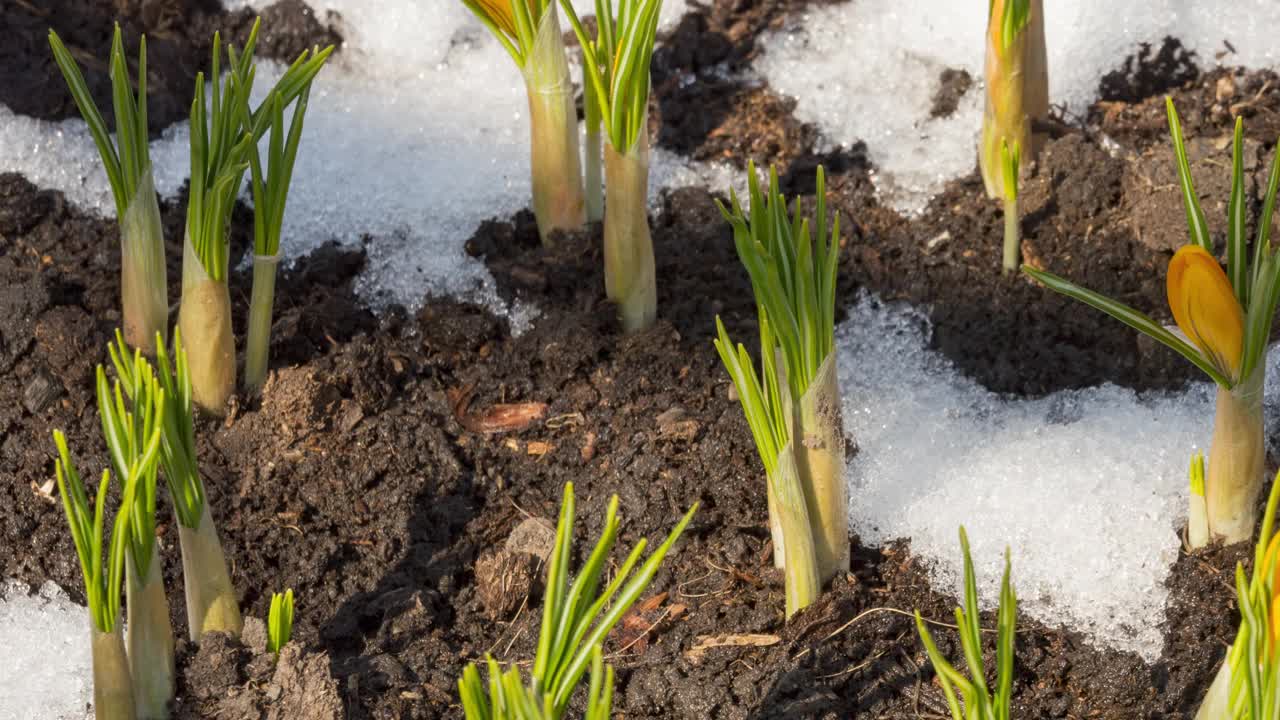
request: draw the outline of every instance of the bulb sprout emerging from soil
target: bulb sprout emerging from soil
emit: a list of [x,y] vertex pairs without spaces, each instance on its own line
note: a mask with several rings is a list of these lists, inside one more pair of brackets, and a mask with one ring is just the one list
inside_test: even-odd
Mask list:
[[1280,640],[1280,537],[1274,533],[1277,505],[1280,501],[1280,476],[1272,486],[1254,553],[1252,576],[1247,576],[1242,563],[1237,563],[1235,578],[1237,601],[1240,609],[1241,621],[1237,635],[1225,658],[1196,715],[1196,720],[1217,720],[1221,718],[1233,718],[1237,720],[1260,720],[1280,715],[1280,697],[1273,689],[1280,662],[1277,645]]
[[549,247],[554,230],[579,230],[586,220],[586,206],[579,149],[578,124],[568,63],[555,0],[466,0],[462,0],[501,43],[521,71],[525,81],[530,112],[532,204],[542,242]]
[[140,39],[136,96],[132,88],[119,24],[114,30],[109,63],[117,142],[113,141],[74,58],[55,32],[49,31],[49,42],[56,62],[97,147],[110,184],[116,207],[121,241],[121,305],[126,340],[150,354],[154,352],[153,340],[158,333],[163,339],[168,329],[168,305],[164,242],[149,153],[147,113],[147,60],[145,35]]
[[828,236],[824,170],[818,169],[816,213],[811,234],[810,219],[802,216],[798,200],[793,213],[780,192],[776,170],[771,169],[768,193],[762,192],[753,163],[749,167],[749,210],[744,210],[732,192],[731,208],[719,207],[733,229],[737,253],[750,275],[758,307],[762,372],[758,377],[748,352],[740,345],[735,347],[718,317],[715,345],[734,382],[766,472],[771,529],[774,540],[775,564],[780,558],[787,580],[788,616],[813,601],[822,584],[849,568],[849,553],[843,431],[839,409],[841,405],[834,341],[834,297],[839,248],[839,216],[835,217]]
[[159,454],[159,427],[151,427],[151,435],[136,438],[143,449],[137,462],[131,465],[133,473],[123,478],[119,505],[108,537],[103,535],[106,525],[106,505],[111,473],[104,469],[94,500],[90,501],[71,456],[63,432],[55,430],[53,435],[58,456],[54,466],[57,484],[83,574],[90,618],[91,646],[93,664],[95,716],[98,720],[131,720],[136,717],[134,686],[120,621],[122,583],[125,577],[132,518],[140,477],[155,465]]
[[[620,0],[616,18],[608,13],[597,17],[597,34],[590,38],[569,0],[560,1],[583,50],[584,78],[590,113],[598,113],[603,128],[605,189],[604,212],[605,279],[607,296],[617,307],[621,329],[628,334],[649,328],[656,319],[657,300],[655,264],[647,214],[649,163],[647,111],[650,88],[650,68],[662,0]],[[589,143],[588,155],[595,151]]]
[[[231,214],[245,173],[256,160],[256,141],[272,128],[272,146],[282,156],[289,150],[282,146],[282,129],[277,126],[283,107],[309,91],[310,84],[333,49],[303,51],[269,93],[262,106],[250,111],[250,99],[256,69],[253,58],[261,20],[255,22],[241,53],[232,45],[227,45],[228,73],[221,73],[222,44],[218,33],[213,37],[210,72],[211,102],[206,99],[204,73],[197,74],[191,112],[191,177],[184,246],[182,292],[179,322],[191,354],[191,373],[196,403],[206,411],[221,415],[235,387],[236,368],[229,293],[227,286],[229,255],[227,236]],[[255,237],[279,225],[288,184],[283,167],[269,203],[255,210],[255,223],[267,225],[260,233],[255,226]],[[295,114],[296,133],[301,131],[300,117]],[[291,149],[296,152],[297,137],[291,135]],[[305,98],[298,104],[298,112],[305,112]],[[268,299],[259,294],[259,305],[268,304]],[[286,164],[292,169],[292,156]]]
[[1005,553],[1005,563],[997,614],[996,667],[996,683],[994,689],[988,689],[984,665],[976,580],[967,535],[962,526],[959,532],[964,561],[964,607],[955,609],[956,624],[969,674],[968,678],[948,662],[938,649],[919,610],[914,613],[918,633],[934,668],[953,718],[981,718],[985,720],[1010,720],[1017,610],[1017,598],[1011,583],[1011,563],[1008,548]]
[[188,356],[183,345],[183,333],[181,328],[175,333],[172,361],[167,350],[157,356],[157,374],[167,402],[160,460],[178,522],[190,639],[197,642],[205,631],[217,630],[238,636],[242,629],[242,620],[236,596],[206,494],[197,459],[194,426],[194,393]]
[[164,389],[152,366],[139,349],[130,352],[121,333],[117,331],[116,340],[108,349],[118,377],[113,387],[108,384],[104,367],[97,368],[97,397],[103,432],[116,474],[136,484],[128,541],[126,569],[127,625],[127,645],[138,716],[147,720],[168,718],[168,706],[174,691],[174,639],[157,551],[156,532],[157,489],[165,413],[169,407]]
[[[285,208],[308,105],[311,83],[308,79],[297,99],[286,139],[283,101],[279,92],[273,89],[264,104],[271,117],[267,162],[263,164],[256,143],[248,152],[251,175],[251,187],[254,200],[254,246],[253,277],[244,379],[245,389],[251,393],[259,391],[265,380],[268,366],[272,313],[277,268],[280,258],[280,244]],[[245,118],[251,117],[246,106]]]
[[639,598],[699,507],[695,503],[656,550],[640,563],[647,542],[641,539],[605,586],[605,568],[620,527],[617,495],[611,497],[599,540],[571,584],[569,580],[575,507],[573,485],[569,483],[565,487],[553,548],[549,560],[538,644],[529,684],[524,682],[516,665],[503,672],[495,658],[485,657],[490,681],[484,684],[474,663],[468,665],[457,684],[467,720],[485,720],[512,717],[521,708],[547,720],[557,720],[566,714],[570,698],[583,676],[591,669],[587,718],[607,719],[612,699],[612,668],[604,665],[601,650],[604,639]]
[[1252,251],[1247,248],[1242,121],[1237,117],[1233,138],[1232,189],[1228,205],[1227,264],[1225,272],[1216,259],[1214,244],[1193,182],[1179,119],[1171,99],[1166,99],[1166,108],[1191,243],[1178,250],[1167,268],[1168,305],[1180,332],[1175,333],[1131,307],[1045,271],[1024,266],[1023,271],[1051,289],[1095,307],[1180,353],[1218,384],[1214,429],[1202,497],[1191,492],[1190,518],[1195,524],[1201,500],[1208,530],[1191,526],[1187,538],[1193,550],[1216,539],[1231,544],[1249,539],[1256,521],[1256,501],[1262,489],[1265,455],[1262,399],[1265,382],[1265,354],[1280,293],[1280,258],[1270,244],[1271,225],[1280,184],[1280,143],[1273,161]]

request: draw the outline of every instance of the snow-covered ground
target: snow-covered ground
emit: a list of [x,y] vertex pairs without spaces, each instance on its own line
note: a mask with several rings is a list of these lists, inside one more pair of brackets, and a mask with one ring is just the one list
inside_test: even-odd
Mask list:
[[[918,211],[948,181],[975,168],[977,135],[982,111],[983,34],[986,19],[979,3],[933,0],[898,3],[879,0],[814,7],[798,20],[764,39],[764,54],[756,68],[777,91],[798,98],[797,114],[801,120],[818,123],[831,144],[848,145],[862,139],[877,170],[876,185],[887,201],[902,211]],[[1195,0],[1154,0],[1139,3],[1104,0],[1044,0],[1051,102],[1079,115],[1095,99],[1100,79],[1145,42],[1158,46],[1164,37],[1175,37],[1196,54],[1202,68],[1210,67],[1230,47],[1222,62],[1256,68],[1275,66],[1280,54],[1273,37],[1280,26],[1280,4],[1270,0],[1246,0],[1224,3]],[[930,118],[931,103],[942,69],[964,69],[975,79],[975,87],[964,96],[956,112],[946,118]]]
[[[1113,387],[1067,392],[1031,401],[1000,399],[958,375],[946,361],[926,350],[927,326],[913,311],[863,298],[839,330],[846,426],[862,448],[849,467],[852,525],[869,542],[907,536],[944,585],[959,585],[958,524],[967,524],[984,584],[993,586],[1004,545],[1012,546],[1015,578],[1024,610],[1046,622],[1081,628],[1099,642],[1154,657],[1159,653],[1165,577],[1179,542],[1172,530],[1184,510],[1186,459],[1209,438],[1210,396],[1206,386],[1175,394],[1138,395]],[[364,297],[416,303],[428,292],[467,296],[506,313],[483,266],[465,256],[461,246],[480,221],[525,207],[529,196],[527,127],[523,86],[509,58],[460,4],[449,0],[312,0],[316,10],[336,9],[344,16],[347,44],[315,86],[286,223],[285,252],[298,255],[331,238],[352,243],[369,234],[371,266],[359,283]],[[972,89],[950,119],[927,120],[930,98],[942,68],[964,68],[980,79],[983,20],[980,6],[945,0],[859,0],[814,10],[768,39],[756,69],[779,90],[799,97],[798,114],[819,123],[829,144],[866,141],[882,192],[901,208],[917,207],[944,182],[973,168],[980,92]],[[1237,51],[1226,61],[1258,67],[1276,65],[1269,38],[1280,26],[1280,3],[1254,0],[1216,7],[1191,0],[1158,0],[1140,5],[1093,0],[1047,1],[1052,99],[1078,111],[1093,97],[1100,77],[1143,42],[1178,36],[1209,66],[1226,39]],[[0,672],[0,718],[80,718],[90,698],[86,618],[51,587],[34,597],[6,587],[0,593],[0,648],[28,648],[28,653],[5,652],[10,672]],[[76,204],[109,216],[113,213],[107,185],[83,122],[42,123],[0,109],[0,171],[20,171],[42,187],[60,189]],[[655,151],[652,190],[693,183],[724,187],[738,174]],[[152,145],[158,189],[171,195],[186,177],[187,127],[178,124]],[[666,22],[678,18],[685,4],[667,0]],[[279,68],[263,68],[260,86],[270,84]],[[1268,387],[1268,410],[1274,414],[1276,387]],[[233,0],[238,5],[263,6],[266,0]]]

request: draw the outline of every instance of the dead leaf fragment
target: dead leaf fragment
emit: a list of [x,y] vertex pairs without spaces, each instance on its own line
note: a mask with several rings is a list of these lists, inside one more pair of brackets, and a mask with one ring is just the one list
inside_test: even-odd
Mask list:
[[769,634],[729,634],[714,636],[699,636],[695,645],[685,652],[685,657],[694,662],[699,662],[709,650],[722,647],[765,647],[774,645],[780,642],[780,636]]
[[521,403],[500,403],[492,405],[486,411],[470,412],[470,405],[475,389],[474,384],[465,387],[452,389],[447,393],[453,414],[458,423],[471,432],[490,434],[522,430],[543,417],[547,410],[547,404],[539,402]]

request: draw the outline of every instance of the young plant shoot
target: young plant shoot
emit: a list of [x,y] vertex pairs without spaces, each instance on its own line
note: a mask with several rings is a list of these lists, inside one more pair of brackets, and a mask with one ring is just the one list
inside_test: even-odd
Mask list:
[[1028,148],[1034,158],[1036,151],[1031,132],[1032,120],[1047,116],[1047,72],[1042,14],[1042,0],[990,0],[985,62],[986,92],[979,158],[979,163],[988,196],[1003,201],[1005,218],[1003,270],[1006,274],[1016,271],[1020,258],[1020,235],[1017,200],[1021,155]]
[[[196,403],[205,410],[219,415],[235,388],[236,363],[227,280],[229,259],[227,236],[230,218],[255,143],[267,131],[273,116],[269,107],[261,107],[246,120],[242,109],[248,106],[255,72],[253,57],[259,26],[256,22],[240,55],[229,45],[230,71],[221,82],[221,41],[215,32],[212,51],[211,102],[207,107],[203,72],[197,75],[191,113],[191,178],[183,262],[183,286],[179,324],[190,348],[193,389]],[[305,91],[333,48],[312,55],[305,50],[279,81],[273,92],[283,106]]]
[[608,557],[617,538],[619,528],[617,495],[610,500],[601,536],[571,585],[569,579],[575,507],[573,485],[568,483],[565,490],[553,548],[548,567],[539,640],[529,683],[525,684],[517,667],[513,666],[504,673],[495,659],[486,657],[489,674],[487,690],[474,663],[468,665],[458,685],[466,720],[558,720],[565,715],[571,695],[591,665],[587,719],[603,720],[609,716],[613,689],[613,668],[604,665],[601,650],[605,637],[639,598],[698,508],[697,502],[683,517],[663,543],[640,564],[647,542],[641,538],[612,579],[601,589]]
[[1265,378],[1265,352],[1280,294],[1280,258],[1270,245],[1270,230],[1280,178],[1280,147],[1273,163],[1252,253],[1247,249],[1244,187],[1242,122],[1237,118],[1233,147],[1233,181],[1228,213],[1226,273],[1218,263],[1208,225],[1193,184],[1178,117],[1171,100],[1166,103],[1191,241],[1176,252],[1169,264],[1167,280],[1169,308],[1182,335],[1175,334],[1137,310],[1047,272],[1023,266],[1023,271],[1049,288],[1097,308],[1175,350],[1201,369],[1218,385],[1213,435],[1203,489],[1208,533],[1191,528],[1189,539],[1194,549],[1198,541],[1217,538],[1231,544],[1250,538],[1256,519],[1256,501],[1263,482],[1264,461],[1262,394]]
[[988,688],[984,666],[976,581],[966,532],[962,526],[959,531],[964,560],[965,608],[956,607],[955,614],[961,644],[969,673],[968,678],[951,665],[938,649],[919,611],[914,612],[918,632],[937,675],[952,716],[953,720],[1009,720],[1013,673],[1017,599],[1011,584],[1011,563],[1007,548],[997,618],[996,662],[997,666],[994,693]]
[[174,335],[173,364],[162,346],[157,358],[158,376],[167,401],[160,461],[171,496],[178,525],[190,639],[197,642],[205,632],[222,631],[238,637],[243,625],[238,603],[225,558],[207,499],[196,456],[194,425],[193,392],[188,357],[183,346],[183,335],[180,328]]
[[568,63],[555,0],[461,0],[489,29],[509,53],[524,77],[530,112],[533,207],[543,245],[549,245],[552,231],[579,229],[584,223],[584,194],[578,143],[578,124]]
[[597,39],[590,39],[569,0],[560,1],[583,49],[584,73],[592,88],[590,97],[598,106],[605,135],[604,160],[606,196],[604,212],[605,281],[607,297],[617,305],[621,328],[629,334],[649,327],[656,319],[656,282],[653,249],[647,218],[649,153],[647,131],[647,109],[650,87],[650,65],[656,34],[661,0],[620,0],[616,18],[609,0],[597,2]]
[[798,199],[792,214],[779,190],[776,172],[771,169],[769,194],[762,193],[753,163],[749,167],[750,210],[745,212],[732,192],[732,210],[719,206],[723,215],[733,227],[738,254],[750,275],[759,313],[763,383],[758,379],[747,351],[740,345],[735,349],[718,317],[716,348],[733,379],[765,467],[775,556],[787,575],[788,616],[813,601],[821,585],[849,567],[844,451],[837,363],[834,348],[835,285],[839,250],[839,215],[827,233],[824,171],[820,166],[817,176],[817,215],[811,235],[809,219],[802,216]]
[[129,466],[130,474],[122,479],[121,500],[108,538],[104,538],[106,503],[110,482],[110,470],[104,470],[94,500],[90,502],[62,432],[55,430],[53,435],[58,454],[55,469],[58,488],[82,569],[91,624],[91,646],[94,682],[94,707],[96,720],[133,720],[139,716],[135,707],[135,692],[120,621],[120,595],[130,551],[132,517],[140,479],[153,471],[159,455],[160,437],[159,421],[164,409],[162,404],[148,409],[147,433],[137,438],[144,450]]
[[[585,125],[585,183],[586,221],[594,223],[604,219],[604,181],[602,163],[602,134],[603,120],[600,102],[596,95],[596,85],[592,83],[588,74],[591,70],[584,62],[583,69],[584,119]],[[597,66],[602,63],[600,48],[594,48]]]
[[108,348],[119,379],[109,386],[103,366],[97,368],[97,400],[105,439],[116,475],[136,485],[126,560],[127,645],[138,717],[147,720],[169,718],[168,707],[174,691],[174,640],[159,558],[156,552],[156,528],[155,524],[159,455],[145,463],[149,441],[163,431],[167,399],[151,365],[138,349],[130,350],[118,330],[115,343]]
[[294,613],[294,597],[292,589],[288,589],[283,593],[274,593],[271,601],[268,618],[268,642],[267,647],[268,651],[278,656],[281,650],[290,640],[292,636]]
[[[284,105],[278,92],[271,91],[264,106],[270,111],[270,136],[265,168],[260,158],[256,144],[248,152],[254,203],[254,241],[253,284],[246,351],[244,386],[250,392],[259,391],[267,374],[276,271],[280,256],[280,240],[286,203],[309,97],[310,85],[308,80],[296,102],[286,139],[284,124]],[[242,120],[247,125],[252,121],[246,104]]]
[[1235,580],[1241,623],[1236,637],[1196,716],[1196,720],[1261,720],[1280,717],[1280,624],[1280,535],[1275,534],[1275,515],[1280,496],[1280,477],[1272,486],[1255,550],[1252,577],[1247,579],[1243,566],[1237,563]]
[[147,112],[147,69],[145,36],[140,39],[136,96],[132,89],[119,25],[114,30],[109,64],[118,147],[114,144],[77,64],[56,33],[50,30],[49,41],[55,60],[86,123],[97,147],[112,190],[121,237],[121,274],[122,312],[125,336],[129,344],[152,354],[155,335],[166,336],[168,328],[168,297],[163,234],[149,155]]

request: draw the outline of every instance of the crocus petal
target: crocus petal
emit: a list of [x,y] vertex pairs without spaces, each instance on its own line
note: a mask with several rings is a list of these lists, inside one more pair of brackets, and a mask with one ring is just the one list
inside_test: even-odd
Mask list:
[[1237,378],[1243,349],[1244,315],[1230,282],[1217,260],[1201,247],[1188,244],[1178,250],[1168,266],[1167,291],[1170,308],[1178,326],[1220,372],[1230,378]]
[[476,0],[479,5],[485,9],[490,19],[504,32],[514,39],[516,35],[515,22],[510,0]]

